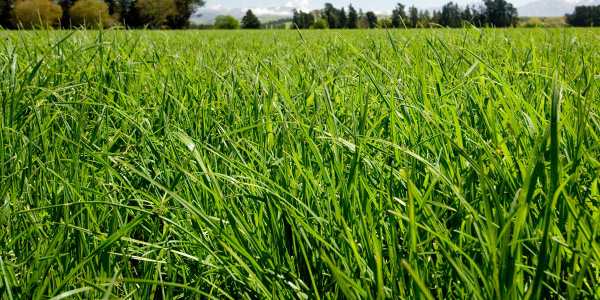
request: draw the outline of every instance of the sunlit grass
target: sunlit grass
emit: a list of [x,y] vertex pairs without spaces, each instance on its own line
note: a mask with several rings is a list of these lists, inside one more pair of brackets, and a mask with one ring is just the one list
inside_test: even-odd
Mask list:
[[468,29],[452,30],[278,31],[232,32],[192,31],[0,31],[0,277],[1,299],[48,299],[61,296],[77,299],[363,299],[367,298],[450,299],[600,299],[600,192],[600,125],[599,121],[600,31],[596,29]]

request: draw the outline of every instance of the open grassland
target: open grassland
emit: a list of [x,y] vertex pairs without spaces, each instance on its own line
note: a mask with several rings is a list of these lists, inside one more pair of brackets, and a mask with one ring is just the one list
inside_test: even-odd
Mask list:
[[600,31],[596,29],[466,29],[455,30],[281,31],[242,32],[80,31],[0,32],[0,294],[2,299],[117,299],[363,299],[367,298],[450,299],[600,299],[600,119]]

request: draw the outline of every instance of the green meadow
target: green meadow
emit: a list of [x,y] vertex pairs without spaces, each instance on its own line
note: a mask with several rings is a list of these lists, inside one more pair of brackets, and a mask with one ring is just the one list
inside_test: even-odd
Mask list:
[[254,31],[0,31],[0,299],[570,299],[600,299],[600,29],[482,29],[471,27],[462,29]]

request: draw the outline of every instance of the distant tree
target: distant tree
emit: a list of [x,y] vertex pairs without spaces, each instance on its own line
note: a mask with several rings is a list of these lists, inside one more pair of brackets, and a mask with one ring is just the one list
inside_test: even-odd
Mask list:
[[149,25],[150,28],[161,29],[166,27],[167,19],[177,14],[176,6],[173,0],[137,0],[135,3],[135,7],[139,12],[141,18],[144,23]]
[[[136,0],[116,0],[118,7],[118,13],[113,14],[113,18],[120,22],[124,26],[129,28],[133,28],[140,27],[145,25],[139,11],[135,5]],[[110,4],[109,6],[109,13],[110,11]]]
[[423,11],[420,11],[419,14],[419,23],[424,27],[429,27],[430,23],[430,18],[429,11],[427,10]]
[[486,17],[486,9],[483,7],[481,5],[479,10],[475,8],[475,6],[474,5],[471,9],[472,17],[472,24],[483,27],[484,26],[485,26],[487,22]]
[[565,15],[567,24],[576,27],[588,27],[596,25],[596,26],[600,24],[600,5],[596,6],[576,6],[573,13]]
[[174,0],[175,8],[176,13],[168,17],[168,27],[176,29],[181,29],[188,28],[190,24],[189,20],[192,14],[196,11],[198,7],[201,7],[205,5],[205,0]]
[[63,28],[67,28],[70,27],[70,22],[69,9],[73,6],[76,1],[77,0],[58,0],[57,2],[60,6],[63,12],[61,20],[61,24]]
[[461,13],[461,19],[466,22],[471,23],[473,23],[473,15],[471,10],[469,6],[467,5],[463,11]]
[[314,29],[325,29],[329,28],[328,26],[328,22],[324,18],[320,18],[315,22],[311,28]]
[[335,13],[327,15],[326,20],[328,24],[328,28],[333,28],[331,29],[340,28],[340,21],[337,13]]
[[292,24],[290,28],[291,29],[296,29],[296,25],[298,29],[307,29],[311,27],[314,23],[315,21],[315,15],[312,13],[307,13],[294,9],[293,12]]
[[392,28],[392,24],[391,19],[387,18],[382,18],[378,19],[378,27],[383,28]]
[[4,28],[12,28],[11,17],[11,10],[13,9],[14,1],[15,0],[0,0],[0,25]]
[[290,29],[296,29],[296,27],[303,29],[301,26],[301,11],[299,11],[294,8],[292,11],[292,23],[290,27]]
[[461,11],[457,4],[452,3],[454,2],[450,2],[443,6],[440,18],[440,25],[447,27],[457,28],[462,26]]
[[377,24],[377,16],[371,11],[370,11],[366,13],[366,17],[368,21],[369,25],[369,28],[375,28],[375,27]]
[[115,22],[109,14],[108,4],[104,2],[95,0],[77,0],[69,10],[70,19],[73,26],[85,26],[89,28],[97,28],[101,25],[104,27],[109,27],[113,26]]
[[118,20],[118,18],[120,15],[122,10],[121,3],[117,0],[104,0],[108,7],[108,10],[109,14],[116,17],[115,19]]
[[349,6],[348,20],[347,23],[347,28],[352,29],[357,28],[357,24],[358,18],[357,12],[352,5],[351,3]]
[[357,28],[364,29],[368,29],[369,27],[369,22],[366,16],[363,14],[364,15],[360,16],[357,22]]
[[253,13],[250,9],[246,12],[246,14],[242,19],[241,24],[241,28],[244,29],[259,29],[261,24],[259,20]]
[[518,18],[517,9],[513,5],[509,3],[505,0],[484,0],[485,10],[486,23],[496,27],[507,27],[516,26],[518,23]]
[[399,28],[404,27],[403,22],[407,22],[407,16],[405,11],[405,7],[402,3],[397,3],[397,5],[392,11],[392,27],[397,28]]
[[317,20],[321,18],[325,18],[325,17],[322,12],[322,10],[316,9],[310,12],[313,14],[313,15],[316,21]]
[[12,18],[14,27],[22,26],[25,28],[40,28],[53,27],[58,25],[62,14],[62,10],[60,6],[49,0],[18,0],[14,3],[14,7],[12,11]]
[[230,15],[220,15],[215,18],[214,29],[238,29],[239,27],[239,21]]
[[[261,23],[260,29],[286,29],[287,22],[288,23],[293,22],[293,18],[284,18],[276,20],[272,21],[266,22]],[[295,27],[292,23],[292,25],[295,30]]]
[[340,22],[340,27],[338,28],[346,28],[347,26],[347,18],[346,13],[343,6],[339,12],[338,18]]
[[409,8],[409,16],[410,26],[414,28],[416,28],[419,22],[419,13],[417,8],[414,5]]
[[325,3],[325,5],[323,11],[323,15],[326,20],[328,23],[328,28],[333,28],[331,29],[339,28],[340,24],[339,15],[339,11],[330,3]]
[[433,10],[432,15],[431,21],[430,23],[438,24],[439,26],[441,18],[441,13],[439,11]]

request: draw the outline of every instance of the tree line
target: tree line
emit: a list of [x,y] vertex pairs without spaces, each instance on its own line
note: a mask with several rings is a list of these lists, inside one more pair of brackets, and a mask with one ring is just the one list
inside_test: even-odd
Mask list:
[[566,14],[565,16],[567,24],[576,27],[588,27],[596,25],[600,25],[600,5],[595,6],[576,6],[572,14]]
[[[83,26],[93,28],[121,25],[130,28],[148,27],[155,29],[182,29],[191,27],[189,18],[197,9],[205,4],[205,0],[0,0],[0,26],[7,28],[63,27],[70,28]],[[290,28],[310,29],[337,28],[411,28],[436,26],[451,27],[461,27],[465,24],[472,24],[476,26],[512,27],[517,26],[519,21],[516,8],[505,0],[485,0],[479,7],[471,6],[462,7],[451,1],[438,10],[420,10],[413,6],[408,8],[404,5],[398,2],[392,11],[391,17],[379,17],[372,11],[363,13],[362,9],[356,10],[351,4],[347,7],[336,8],[330,3],[326,3],[323,8],[311,11],[293,10],[293,18],[280,21],[273,21],[263,24],[249,9],[240,22],[231,16],[218,16],[213,25],[197,25],[191,28],[206,29],[235,29],[239,28],[256,29],[282,29],[291,21]],[[600,23],[600,5],[598,6],[577,6],[573,13],[565,16],[567,24],[574,26],[592,26]]]
[[358,28],[373,28],[377,27],[394,28],[406,28],[429,27],[435,25],[446,27],[461,27],[466,23],[479,26],[509,27],[518,25],[518,16],[516,8],[505,0],[484,0],[483,5],[477,8],[473,5],[462,8],[455,3],[450,2],[443,6],[441,10],[433,10],[430,14],[429,10],[420,10],[413,6],[407,9],[405,5],[398,3],[393,10],[391,18],[378,18],[374,12],[370,11],[363,13],[362,9],[356,10],[350,3],[347,14],[344,7],[340,9],[336,8],[330,3],[326,3],[323,9],[306,12],[299,10],[293,9],[292,29],[298,28],[302,29],[315,28],[330,28],[334,29],[343,28],[353,29]]
[[205,4],[205,0],[74,0],[0,0],[0,25],[5,28],[20,28],[55,27],[69,28],[85,26],[93,28],[114,26],[118,24],[130,28],[148,27],[155,29],[184,29],[190,26],[189,18],[197,9]]

